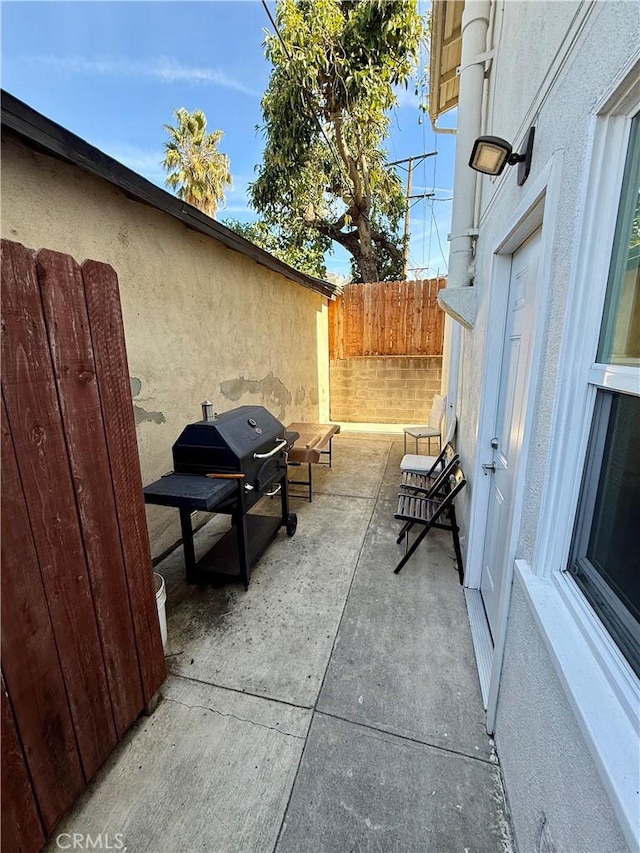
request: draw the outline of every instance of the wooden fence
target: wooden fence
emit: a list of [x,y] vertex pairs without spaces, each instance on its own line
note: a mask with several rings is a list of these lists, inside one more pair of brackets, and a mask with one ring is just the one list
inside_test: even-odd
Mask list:
[[342,296],[329,304],[329,343],[331,360],[358,356],[385,355],[416,355],[435,356],[442,355],[444,327],[444,313],[437,304],[438,291],[446,285],[445,277],[417,281],[385,282],[346,285]]
[[136,717],[150,702],[166,674],[158,621],[116,273],[108,265],[88,260],[81,267],[69,256],[46,250],[34,253],[21,245],[2,240],[2,621],[2,851],[37,851]]

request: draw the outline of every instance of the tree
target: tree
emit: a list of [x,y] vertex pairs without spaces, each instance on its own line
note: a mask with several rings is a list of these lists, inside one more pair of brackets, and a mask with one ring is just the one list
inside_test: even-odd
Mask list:
[[207,120],[202,110],[196,110],[191,114],[183,107],[173,112],[178,121],[175,127],[168,125],[164,126],[170,137],[164,144],[165,152],[164,167],[169,173],[165,184],[176,192],[177,196],[213,218],[219,206],[224,203],[224,189],[232,185],[229,157],[218,150],[218,146],[224,135],[223,131],[217,130],[211,133],[206,134]]
[[299,244],[292,243],[279,229],[270,227],[263,220],[250,223],[243,223],[233,219],[227,219],[222,223],[241,236],[298,270],[316,277],[325,278],[327,273],[324,257],[327,247],[323,241],[316,239],[314,235]]
[[388,110],[397,102],[394,87],[406,84],[416,64],[423,26],[414,0],[278,0],[276,16],[277,34],[266,35],[266,54],[274,67],[262,104],[266,142],[262,167],[250,189],[252,203],[270,227],[276,223],[294,246],[309,233],[316,233],[328,248],[334,240],[351,253],[359,281],[378,281],[382,270],[385,277],[400,277],[403,248],[398,226],[404,210],[404,193],[399,178],[385,166],[386,153],[382,146],[389,128]]

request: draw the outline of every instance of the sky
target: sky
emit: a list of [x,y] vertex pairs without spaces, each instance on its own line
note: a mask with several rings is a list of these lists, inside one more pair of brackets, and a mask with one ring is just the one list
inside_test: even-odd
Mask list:
[[[258,217],[248,204],[247,185],[255,179],[263,148],[261,98],[268,84],[271,66],[264,56],[264,32],[273,28],[263,4],[254,0],[156,0],[103,2],[91,0],[3,0],[0,7],[2,38],[2,88],[157,185],[164,187],[163,144],[168,137],[163,125],[175,123],[174,109],[204,110],[210,131],[221,129],[225,134],[218,148],[230,157],[233,188],[226,192],[226,209],[218,211],[217,219],[223,223],[227,217],[249,223]],[[455,136],[435,134],[411,87],[399,93],[399,104],[391,115],[390,137],[386,144],[389,162],[435,151],[439,153],[414,165],[412,195],[435,192],[434,199],[413,199],[410,212],[409,278],[426,278],[447,272]],[[340,248],[327,258],[327,271],[346,277],[350,271],[348,255]],[[440,119],[443,126],[456,126],[454,115]],[[406,187],[406,164],[397,171]],[[275,18],[275,2],[269,0],[268,7]]]

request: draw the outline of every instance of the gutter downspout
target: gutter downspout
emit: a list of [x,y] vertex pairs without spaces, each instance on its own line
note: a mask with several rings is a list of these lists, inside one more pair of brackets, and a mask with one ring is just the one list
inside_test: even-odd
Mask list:
[[487,45],[492,0],[466,0],[462,20],[462,42],[461,63],[458,71],[460,79],[458,103],[458,120],[454,176],[452,214],[447,287],[439,293],[438,304],[449,315],[446,319],[443,358],[442,388],[447,397],[447,423],[457,410],[462,334],[461,324],[466,328],[473,328],[477,309],[477,295],[473,286],[474,262],[474,240],[477,235],[476,208],[477,186],[480,176],[467,165],[473,143],[482,132],[483,108],[485,89],[485,63],[488,58]]
[[436,121],[430,116],[431,126],[434,133],[439,134],[446,134],[457,135],[457,128],[443,128],[438,126]]

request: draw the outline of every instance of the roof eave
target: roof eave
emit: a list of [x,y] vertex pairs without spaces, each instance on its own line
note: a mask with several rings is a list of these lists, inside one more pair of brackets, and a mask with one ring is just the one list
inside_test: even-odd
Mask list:
[[330,299],[335,299],[336,287],[330,283],[298,271],[192,206],[172,195],[56,123],[36,111],[23,102],[3,90],[1,106],[1,124],[31,146],[48,155],[71,164],[107,181],[121,190],[131,199],[155,208],[179,220],[187,227],[217,239],[228,248],[238,252],[271,270]]
[[457,106],[459,89],[457,69],[460,63],[462,36],[461,23],[464,0],[433,0],[431,23],[430,60],[429,113],[434,125],[440,116]]

